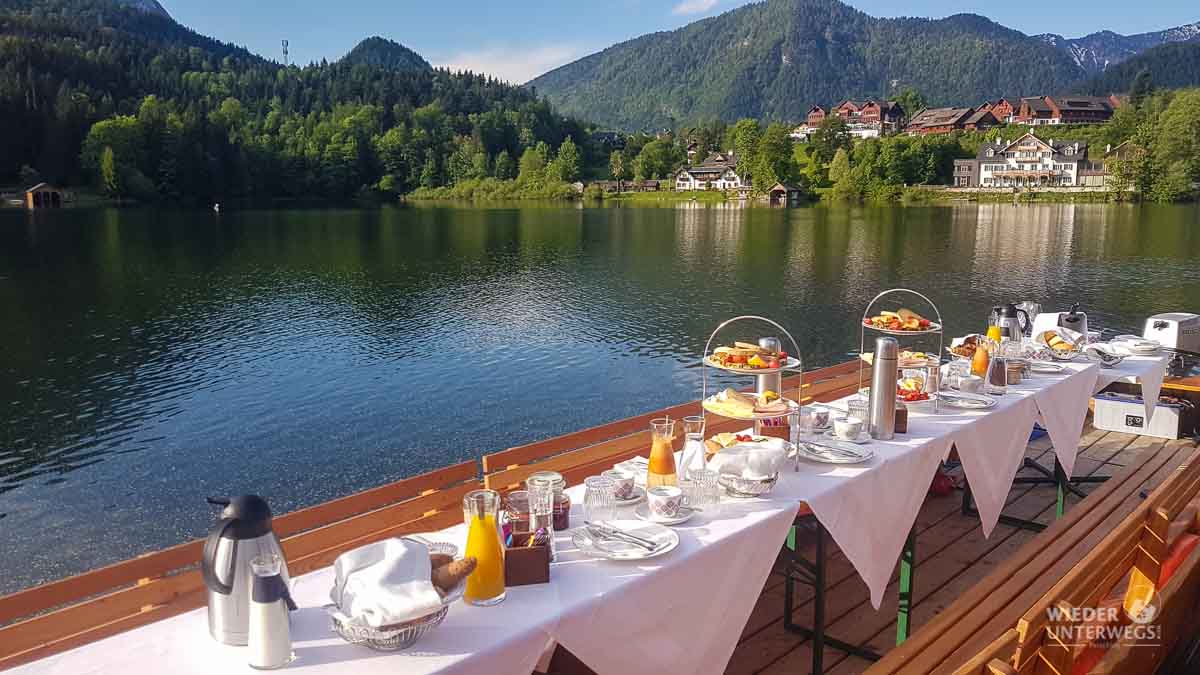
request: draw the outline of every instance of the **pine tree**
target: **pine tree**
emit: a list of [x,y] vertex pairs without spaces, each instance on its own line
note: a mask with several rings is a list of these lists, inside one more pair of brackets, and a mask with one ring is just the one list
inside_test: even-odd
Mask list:
[[829,179],[832,183],[836,184],[849,176],[850,172],[850,166],[849,155],[845,148],[838,148],[830,165],[829,172]]
[[122,187],[119,167],[117,165],[115,154],[110,146],[105,146],[101,154],[99,170],[103,187],[109,196],[119,199],[122,195]]
[[515,178],[516,169],[511,156],[507,150],[503,150],[496,156],[494,164],[494,175],[497,179],[504,180],[510,180]]

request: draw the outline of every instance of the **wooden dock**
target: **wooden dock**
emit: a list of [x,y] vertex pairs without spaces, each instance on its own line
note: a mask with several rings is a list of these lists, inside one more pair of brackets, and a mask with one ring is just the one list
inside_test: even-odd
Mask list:
[[[1036,533],[1000,523],[990,538],[984,539],[978,517],[961,514],[961,493],[941,498],[929,497],[918,516],[912,617],[914,632],[1033,537]],[[769,577],[725,673],[732,675],[766,674],[793,675],[810,673],[811,644],[799,636],[784,630],[782,619],[784,577],[778,571]],[[894,579],[878,612],[870,606],[867,588],[840,552],[833,552],[829,562],[830,588],[827,605],[828,635],[884,653],[895,645],[898,582]],[[1164,444],[1158,439],[1088,429],[1081,440],[1081,453],[1076,464],[1076,475],[1109,475],[1138,454]],[[1053,486],[1017,486],[1011,492],[1005,514],[1049,523],[1055,515],[1055,490]],[[827,647],[824,654],[825,673],[848,675],[865,672],[871,663]],[[796,621],[807,626],[811,620],[811,588],[798,583]],[[1026,455],[1052,467],[1054,458],[1048,438],[1031,442]],[[1142,489],[1151,489],[1167,476],[1165,470],[1146,482]],[[953,470],[954,479],[961,479],[961,470]],[[1068,497],[1068,510],[1077,499]],[[1085,493],[1096,486],[1081,485]]]

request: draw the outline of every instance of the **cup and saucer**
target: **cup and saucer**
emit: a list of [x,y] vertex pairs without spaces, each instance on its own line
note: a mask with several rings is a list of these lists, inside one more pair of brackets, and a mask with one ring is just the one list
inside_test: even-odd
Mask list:
[[635,485],[635,477],[632,472],[622,469],[615,468],[601,473],[603,477],[611,478],[615,482],[614,495],[614,500],[617,506],[628,506],[644,502],[647,493],[643,487]]
[[863,421],[856,417],[849,416],[834,419],[833,428],[825,432],[823,436],[830,440],[859,444],[864,444],[870,442],[871,438]]
[[673,486],[658,486],[646,491],[647,503],[636,508],[634,514],[641,520],[668,526],[681,524],[689,520],[695,515],[696,511],[683,505],[683,493],[680,488]]

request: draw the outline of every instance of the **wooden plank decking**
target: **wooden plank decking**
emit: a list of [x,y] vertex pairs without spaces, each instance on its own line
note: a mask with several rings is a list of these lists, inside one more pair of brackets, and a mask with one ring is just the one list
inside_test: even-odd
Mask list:
[[[917,519],[917,567],[914,578],[913,621],[914,631],[992,570],[1036,534],[1000,523],[990,538],[984,539],[977,516],[965,516],[960,513],[961,494],[927,500]],[[811,649],[809,642],[783,629],[783,575],[774,572],[767,581],[726,671],[731,675],[765,674],[773,675],[810,673]],[[828,635],[883,652],[894,646],[897,594],[894,579],[878,612],[870,606],[867,588],[840,552],[832,553],[829,564],[830,591],[827,597]],[[1089,429],[1081,440],[1082,451],[1076,465],[1077,475],[1109,475],[1136,455],[1163,444],[1161,440]],[[1054,517],[1055,490],[1050,486],[1014,486],[1005,513],[1046,523]],[[871,663],[827,647],[824,658],[825,672],[840,675],[862,673]],[[811,618],[811,588],[798,583],[796,621],[807,625]],[[1031,443],[1027,455],[1050,467],[1054,461],[1048,438]],[[1169,469],[1165,467],[1142,487],[1150,490],[1168,475]],[[957,469],[952,474],[957,479],[962,475]],[[1068,509],[1075,501],[1074,497],[1068,499]]]

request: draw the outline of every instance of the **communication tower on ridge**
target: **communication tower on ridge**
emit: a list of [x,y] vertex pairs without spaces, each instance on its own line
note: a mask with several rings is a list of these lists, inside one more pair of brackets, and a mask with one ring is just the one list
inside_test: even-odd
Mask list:
[[289,65],[289,41],[285,38],[282,42],[283,64],[285,67]]

